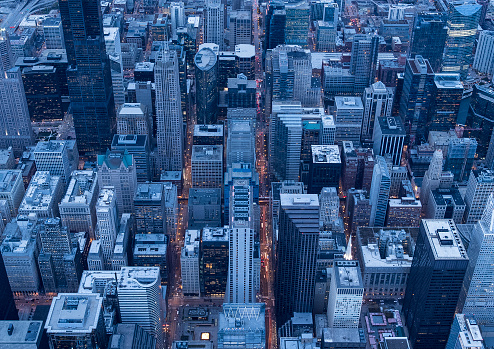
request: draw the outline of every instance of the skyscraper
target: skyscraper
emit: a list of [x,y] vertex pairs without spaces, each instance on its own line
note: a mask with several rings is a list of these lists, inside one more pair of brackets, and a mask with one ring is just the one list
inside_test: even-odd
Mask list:
[[370,196],[371,212],[369,226],[374,227],[383,227],[385,222],[386,214],[388,203],[391,177],[390,176],[387,164],[383,156],[376,156],[370,191]]
[[182,171],[183,137],[183,119],[181,107],[181,101],[178,60],[176,51],[169,49],[165,43],[160,49],[157,59],[155,69],[156,99],[156,111],[158,154],[160,162],[159,166],[162,171]]
[[494,74],[494,31],[489,31],[485,30],[480,33],[479,40],[475,55],[473,64],[473,68],[481,73],[492,75]]
[[473,61],[473,50],[477,33],[482,7],[473,0],[467,1],[455,1],[447,2],[448,10],[448,36],[446,42],[444,53],[444,59],[442,67],[442,72],[453,73],[459,73],[462,80],[466,78],[469,68]]
[[389,154],[391,156],[392,164],[396,166],[400,166],[402,156],[404,143],[406,135],[401,119],[397,117],[388,116],[390,117],[380,117],[375,120],[375,124],[373,136],[374,143],[373,148],[374,154],[384,156]]
[[[433,12],[429,13],[420,13],[416,16],[414,25],[412,31],[411,56],[413,58],[419,55],[428,60],[433,70],[438,71],[441,67],[444,48],[447,36],[448,30],[446,22],[446,16],[442,13]],[[430,40],[431,36],[433,36],[435,40]]]
[[100,240],[103,252],[103,256],[104,268],[107,270],[111,270],[111,259],[118,231],[118,220],[116,198],[115,192],[112,187],[102,187],[96,204],[97,227],[95,237]]
[[285,6],[282,1],[272,1],[268,3],[266,19],[266,42],[265,49],[273,49],[277,46],[285,43],[285,37],[286,15]]
[[319,203],[318,196],[314,194],[280,194],[280,201],[281,207],[279,219],[279,231],[277,269],[275,285],[276,311],[277,322],[280,327],[293,316],[293,312],[312,312],[314,297],[314,288],[316,273],[316,259],[319,235]]
[[378,81],[369,87],[365,88],[363,96],[364,111],[361,135],[361,142],[372,140],[374,129],[375,120],[380,117],[386,117],[391,116],[391,112],[393,103],[393,96],[394,96],[392,88],[386,87],[382,82]]
[[374,81],[377,68],[377,61],[379,41],[379,37],[375,36],[360,34],[354,36],[353,40],[350,65],[350,73],[355,76],[354,92],[358,94],[362,94],[365,88],[371,85]]
[[197,122],[201,124],[215,124],[217,119],[217,108],[218,90],[217,83],[218,73],[217,54],[209,45],[205,46],[201,47],[195,56],[194,61],[195,62],[196,88]]
[[78,147],[79,150],[84,156],[93,157],[99,153],[105,151],[110,147],[116,124],[114,119],[116,118],[109,58],[106,53],[102,21],[102,16],[99,2],[95,0],[84,1],[80,0],[59,0],[59,5],[69,66],[67,73],[69,92]]
[[224,14],[225,6],[221,0],[207,0],[206,3],[205,30],[205,36],[204,43],[213,43],[217,45],[222,49],[224,46],[224,40],[225,18]]
[[494,191],[494,173],[490,170],[474,170],[476,171],[471,171],[465,195],[466,210],[464,219],[466,224],[473,224],[481,219],[487,204],[487,202],[490,196]]
[[430,105],[427,130],[432,131],[448,131],[454,129],[457,123],[457,119],[460,108],[460,104],[462,100],[464,87],[460,80],[460,74],[448,74],[444,73],[440,74],[436,73],[434,78],[434,82],[432,90],[432,97]]
[[433,220],[425,219],[421,222],[413,260],[407,285],[403,307],[406,322],[410,335],[410,340],[414,349],[445,348],[448,337],[453,321],[456,308],[469,260],[455,223],[451,220]]

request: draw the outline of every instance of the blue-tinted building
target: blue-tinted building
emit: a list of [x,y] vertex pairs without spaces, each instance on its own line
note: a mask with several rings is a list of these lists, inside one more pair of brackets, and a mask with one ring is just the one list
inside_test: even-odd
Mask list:
[[[433,70],[437,72],[440,68],[442,63],[444,49],[448,31],[445,14],[435,12],[431,13],[420,13],[416,16],[412,32],[411,53],[411,57],[414,58],[419,55],[428,60]],[[430,39],[434,36],[434,40]]]

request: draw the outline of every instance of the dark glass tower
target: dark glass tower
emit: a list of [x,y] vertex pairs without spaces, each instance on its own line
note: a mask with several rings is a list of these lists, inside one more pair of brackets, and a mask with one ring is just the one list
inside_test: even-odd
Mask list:
[[409,339],[414,349],[441,349],[445,348],[453,321],[466,269],[468,265],[468,257],[455,224],[453,220],[423,219],[421,223],[409,277],[403,306],[403,310],[409,332]]
[[100,5],[99,1],[93,0],[59,0],[65,42],[69,66],[67,73],[70,100],[79,152],[85,156],[94,158],[97,154],[105,151],[110,147],[115,127],[115,109],[112,88],[111,75],[109,61],[105,48]]
[[7,275],[2,255],[0,254],[0,308],[0,320],[4,321],[7,320],[19,320],[18,315],[16,307],[14,301],[12,292]]
[[269,3],[268,12],[266,16],[266,49],[274,49],[277,45],[281,45],[285,43],[285,36],[286,14],[284,3],[282,2],[273,1]]
[[[419,55],[428,60],[433,70],[437,71],[441,68],[443,53],[448,32],[445,14],[437,13],[421,13],[416,16],[412,33],[411,56],[413,58],[418,55]],[[430,40],[433,36],[434,40]]]

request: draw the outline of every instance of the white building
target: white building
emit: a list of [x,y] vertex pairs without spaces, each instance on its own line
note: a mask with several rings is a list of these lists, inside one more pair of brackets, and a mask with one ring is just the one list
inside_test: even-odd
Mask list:
[[77,170],[72,172],[67,190],[59,205],[59,210],[62,223],[70,232],[88,232],[91,239],[95,238],[96,214],[95,207],[98,196],[99,188],[97,176],[97,172],[92,170]]
[[335,102],[336,110],[335,115],[336,137],[336,141],[339,145],[343,141],[351,141],[355,144],[360,144],[360,139],[364,109],[362,101],[360,97],[342,96],[335,96]]
[[387,117],[391,115],[394,94],[392,88],[386,87],[383,83],[379,81],[364,89],[363,101],[364,107],[364,112],[362,126],[362,138],[366,140],[372,140],[374,124],[378,117]]
[[319,223],[321,227],[329,227],[338,221],[339,215],[339,199],[336,187],[324,187],[321,192],[319,196],[320,207],[319,210]]
[[76,169],[76,165],[75,161],[70,162],[69,155],[69,151],[67,141],[49,140],[51,141],[46,141],[38,142],[34,150],[34,157],[37,171],[49,171],[52,176],[60,176],[63,183],[67,186],[71,172]]
[[225,7],[221,0],[206,0],[206,11],[204,29],[205,36],[204,41],[206,43],[213,43],[217,45],[222,49],[224,46],[224,20],[225,22],[224,11]]
[[204,146],[193,145],[192,148],[191,167],[192,187],[197,188],[221,188],[223,185],[223,146],[210,145]]
[[37,171],[31,180],[23,199],[19,208],[19,214],[26,215],[33,213],[37,214],[38,218],[53,218],[59,216],[58,204],[63,193],[62,181],[60,176],[53,176],[47,171]]
[[480,34],[477,46],[473,64],[473,68],[481,73],[487,74],[492,76],[494,73],[494,31],[482,30]]
[[152,127],[148,113],[146,105],[139,103],[124,103],[119,109],[117,117],[117,133],[121,135],[152,135]]
[[490,196],[494,191],[494,172],[488,170],[483,171],[471,171],[464,200],[466,205],[465,218],[465,224],[473,224],[481,219],[488,200]]
[[168,49],[168,45],[164,45],[160,50],[156,60],[155,69],[156,103],[157,139],[158,147],[158,159],[162,162],[159,164],[162,171],[178,171],[182,170],[183,144],[183,117],[181,107],[181,101],[178,60],[176,51]]
[[165,182],[163,185],[163,193],[165,202],[166,220],[166,231],[169,236],[174,237],[176,233],[178,222],[179,209],[177,191],[177,186],[169,182]]
[[8,208],[11,216],[15,216],[17,212],[25,193],[24,183],[22,177],[22,170],[0,170],[0,200],[6,200],[8,204]]
[[184,247],[182,247],[180,262],[181,266],[182,290],[184,295],[189,295],[200,296],[199,265],[200,230],[187,230],[185,236],[185,242]]
[[171,2],[170,5],[170,13],[171,25],[172,33],[172,37],[174,40],[177,34],[177,29],[185,26],[186,19],[185,14],[184,6],[184,2],[180,1],[182,2]]
[[485,349],[484,342],[480,328],[478,323],[476,317],[464,312],[465,313],[456,314],[452,325],[450,334],[446,345],[446,349]]
[[104,265],[104,269],[108,270],[111,269],[111,259],[115,244],[116,238],[118,231],[118,219],[116,199],[114,189],[111,187],[103,187],[100,191],[96,205],[97,227],[95,237],[100,240],[103,252]]
[[103,30],[104,31],[105,47],[110,60],[111,75],[112,81],[115,104],[120,105],[125,103],[125,90],[123,80],[123,71],[122,54],[120,40],[120,29],[116,27],[104,27]]
[[361,277],[359,265],[357,261],[341,261],[334,261],[333,271],[328,302],[328,309],[327,314],[329,327],[340,328],[358,328],[360,320],[360,315],[363,298],[364,289]]
[[121,269],[121,275],[117,284],[117,291],[122,323],[127,324],[136,324],[152,334],[157,340],[157,349],[163,348],[163,334],[162,325],[163,315],[161,306],[162,296],[160,272],[158,267],[125,267]]

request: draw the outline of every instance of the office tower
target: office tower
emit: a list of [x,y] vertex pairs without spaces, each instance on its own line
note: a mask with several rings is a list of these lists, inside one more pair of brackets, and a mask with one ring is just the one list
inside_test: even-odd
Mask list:
[[218,59],[217,54],[211,47],[202,45],[202,46],[194,57],[196,81],[196,96],[197,118],[197,123],[202,124],[215,124],[217,119],[217,103],[218,95],[217,78],[218,80],[217,63]]
[[484,342],[479,325],[475,316],[467,313],[461,313],[455,315],[450,334],[446,345],[446,349],[464,348],[479,349],[484,349]]
[[310,21],[310,8],[308,3],[304,2],[299,2],[297,3],[285,3],[286,22],[285,25],[285,38],[284,43],[287,45],[299,45],[304,48],[308,48],[308,25]]
[[335,117],[335,122],[336,130],[335,141],[339,144],[343,141],[351,141],[356,145],[360,143],[360,138],[362,130],[362,124],[364,109],[361,97],[351,97],[335,96],[335,103],[336,108]]
[[383,227],[385,222],[387,208],[388,204],[390,184],[390,174],[384,157],[376,155],[369,197],[372,208],[370,217],[369,226],[374,227]]
[[389,199],[388,204],[388,210],[386,220],[386,227],[419,227],[420,215],[422,210],[422,206],[419,200],[415,198],[415,196],[408,195],[397,198],[393,198]]
[[152,124],[152,120],[149,116],[149,111],[146,105],[141,103],[126,103],[120,106],[117,117],[117,134],[124,135],[145,135],[152,136],[152,131],[153,127]]
[[340,151],[337,145],[311,145],[311,160],[309,163],[309,175],[307,179],[307,192],[310,194],[319,194],[324,187],[332,186],[339,187],[339,182],[342,164],[341,161]]
[[223,125],[194,125],[193,141],[193,145],[224,145],[224,129]]
[[0,170],[0,200],[6,200],[8,204],[8,209],[11,216],[15,216],[22,201],[25,193],[24,185],[22,177],[22,170]]
[[464,199],[466,204],[466,208],[464,220],[466,224],[473,224],[477,222],[481,219],[489,197],[494,191],[494,173],[490,170],[474,170],[476,171],[471,171],[467,186],[467,188]]
[[201,293],[204,297],[224,298],[227,286],[228,267],[229,255],[229,237],[230,235],[228,227],[220,228],[208,228],[202,228],[200,251],[200,271]]
[[452,220],[439,220],[425,219],[421,222],[403,305],[403,310],[410,335],[410,340],[414,348],[445,348],[446,343],[453,320],[465,273],[469,260],[456,226]]
[[[253,80],[257,77],[255,76],[256,56],[256,50],[254,45],[248,44],[237,44],[234,49],[235,63],[238,74],[244,74],[248,79]],[[237,75],[229,76],[230,77],[234,77]]]
[[336,260],[332,269],[331,286],[328,301],[328,325],[332,328],[358,328],[360,320],[360,312],[363,300],[364,288],[358,261],[350,261]]
[[37,171],[31,180],[31,181],[18,210],[19,214],[26,215],[32,213],[36,213],[39,218],[57,217],[59,215],[58,204],[63,194],[63,186],[59,176],[51,176],[48,171]]
[[31,122],[20,70],[18,67],[13,68],[10,70],[5,70],[0,67],[0,98],[2,106],[0,109],[0,117],[1,127],[3,131],[0,137],[0,148],[6,148],[12,146],[16,154],[20,154],[24,149],[34,143],[34,135],[31,126]]
[[92,240],[87,258],[88,270],[92,271],[103,270],[105,265],[104,260],[102,245],[100,240]]
[[393,117],[380,117],[376,119],[373,137],[374,143],[373,148],[374,154],[382,156],[390,155],[393,165],[398,166],[401,164],[401,160],[406,133],[401,120],[399,117]]
[[1,28],[0,31],[0,69],[6,71],[13,67],[15,62],[13,56],[8,32],[6,28]]
[[68,61],[70,66],[67,70],[67,75],[70,99],[78,147],[83,156],[95,157],[99,153],[105,151],[110,145],[115,126],[115,110],[111,76],[110,62],[106,53],[100,5],[97,1],[83,2],[79,0],[71,0],[69,1],[59,1],[63,30]]
[[485,30],[480,33],[479,41],[476,50],[476,52],[473,64],[473,68],[479,72],[485,74],[490,75],[494,75],[494,31],[489,31]]
[[248,163],[255,167],[256,162],[255,145],[256,138],[255,135],[254,123],[249,120],[229,120],[228,127],[228,133],[226,153],[227,157],[226,165],[230,166],[234,163]]
[[279,181],[288,180],[298,181],[299,177],[299,173],[301,150],[302,128],[302,115],[298,114],[280,114],[274,114],[272,122],[274,128],[273,137],[273,142],[270,152],[270,156],[274,174]]
[[45,325],[45,329],[52,349],[75,348],[99,348],[104,349],[108,348],[108,343],[103,315],[103,297],[96,294],[62,293],[53,298]]
[[441,149],[434,150],[434,152],[427,171],[426,172],[423,179],[421,189],[420,200],[425,210],[428,204],[429,196],[430,191],[439,188],[441,176],[443,171],[443,153]]
[[366,190],[358,189],[360,190],[350,189],[348,192],[348,197],[346,206],[348,207],[348,213],[350,230],[352,234],[356,233],[358,227],[366,226],[370,226],[370,218],[372,210],[372,206],[371,201],[368,194]]
[[466,206],[466,204],[457,188],[441,188],[433,189],[429,188],[429,196],[427,208],[425,211],[425,218],[432,219],[452,219],[457,224],[462,224]]
[[[114,102],[117,107],[125,103],[125,89],[123,79],[123,63],[121,46],[120,29],[116,27],[104,27],[104,36],[106,51],[108,55],[110,66],[112,84],[113,90]],[[130,32],[129,34],[129,43],[130,39]]]
[[442,72],[449,73],[459,73],[463,81],[466,78],[469,68],[473,61],[473,50],[477,33],[482,7],[473,0],[469,1],[453,1],[447,3],[448,9],[448,36],[446,42],[443,59]]
[[67,190],[61,201],[58,205],[62,223],[71,233],[82,232],[88,232],[91,239],[95,239],[96,213],[95,208],[99,190],[97,172],[92,170],[77,170],[72,172]]
[[124,213],[120,220],[120,225],[116,240],[111,262],[112,270],[120,271],[121,268],[128,265],[129,258],[128,253],[129,247],[132,242],[130,240],[131,229],[133,229],[133,225],[134,223],[131,214]]
[[100,240],[102,245],[104,261],[104,267],[106,270],[110,270],[111,256],[113,251],[118,230],[118,215],[116,194],[113,187],[101,187],[99,195],[96,204],[96,209],[97,225],[95,234],[95,238]]
[[419,138],[425,137],[425,126],[427,119],[434,81],[434,72],[428,60],[419,55],[414,58],[407,61],[404,77],[402,95],[401,93],[399,112],[407,133],[410,137],[411,141],[414,142],[416,133]]
[[271,214],[273,226],[274,231],[277,232],[278,228],[280,208],[280,194],[305,194],[304,185],[302,182],[286,181],[281,182],[275,182],[271,184],[270,204],[271,210]]
[[45,19],[42,24],[43,30],[43,34],[45,41],[45,45],[46,49],[65,49],[65,45],[64,41],[62,24],[60,18],[49,17]]
[[163,348],[161,311],[162,293],[159,268],[155,267],[125,267],[121,269],[121,276],[117,283],[118,301],[122,323],[127,324],[136,324],[142,327],[153,335],[157,340],[157,348]]
[[200,236],[200,230],[187,230],[185,234],[185,239],[184,246],[181,250],[180,263],[181,267],[182,291],[185,296],[200,296],[199,260]]
[[200,146],[192,145],[191,170],[192,188],[220,188],[223,184],[223,146]]
[[167,227],[166,229],[167,233],[170,237],[174,237],[176,233],[178,222],[179,210],[177,190],[177,186],[175,184],[168,182],[163,183],[165,206],[166,212],[165,216],[166,216]]
[[160,50],[156,61],[155,72],[156,96],[156,112],[158,155],[161,162],[160,167],[161,171],[178,171],[182,170],[183,138],[183,119],[181,107],[181,102],[178,60],[176,51],[168,49],[165,44]]
[[[433,71],[438,71],[441,67],[444,48],[447,36],[448,30],[445,15],[437,12],[427,12],[417,14],[412,31],[411,53],[411,57],[421,56],[429,61]],[[431,36],[434,36],[434,40],[430,40]]]
[[144,182],[148,181],[152,178],[154,166],[152,166],[154,162],[151,158],[149,140],[148,135],[138,135],[132,134],[122,135],[116,134],[113,138],[111,149],[113,151],[119,153],[132,155],[135,164],[136,178],[137,182]]
[[342,187],[345,192],[352,188],[362,189],[360,188],[369,189],[372,180],[372,176],[374,165],[374,156],[372,148],[358,148],[354,147],[352,142],[346,141],[342,141]]
[[339,215],[339,199],[336,187],[324,187],[321,191],[319,197],[320,206],[319,213],[319,225],[325,229],[329,229],[338,219]]
[[189,188],[188,207],[188,229],[201,229],[205,227],[217,227],[221,226],[221,213],[222,209],[221,200],[221,189],[217,188]]
[[252,34],[253,30],[252,28],[251,11],[247,10],[238,10],[236,11],[232,11],[229,13],[230,17],[229,22],[229,34],[227,38],[229,37],[229,44],[230,48],[232,48],[239,44],[243,44],[252,45]]
[[224,13],[225,7],[223,3],[219,0],[208,0],[206,3],[206,11],[204,29],[205,34],[204,43],[213,43],[217,45],[221,48],[225,47],[224,46],[224,38],[225,18]]
[[[39,260],[39,264],[42,281],[44,286],[45,292],[57,292],[57,290],[63,290],[68,288],[66,269],[64,261],[65,256],[69,255],[72,251],[69,233],[66,228],[61,226],[60,218],[47,218],[38,228],[39,239],[41,243],[41,248]],[[51,266],[51,270],[42,267],[42,260],[41,255],[43,255],[45,259],[48,259]]]
[[266,35],[265,34],[266,42],[266,49],[273,49],[279,45],[285,44],[285,38],[286,16],[285,6],[283,2],[279,1],[274,1],[269,3],[266,16],[266,29],[265,27]]
[[184,3],[182,2],[171,2],[170,5],[170,17],[172,32],[172,39],[174,39],[177,35],[177,29],[185,26],[187,18],[186,18],[185,14]]
[[126,213],[133,213],[133,199],[136,191],[137,183],[137,178],[136,174],[135,161],[133,156],[127,152],[112,151],[107,150],[105,155],[97,155],[97,163],[99,175],[98,178],[100,188],[107,186],[113,187],[117,202],[119,214]]
[[168,242],[168,237],[164,234],[136,234],[134,238],[134,247],[132,260],[135,266],[150,267],[158,267],[160,272],[161,284],[166,284],[168,279],[167,262],[167,256],[166,254]]
[[[279,236],[277,249],[278,255],[275,293],[276,303],[276,315],[278,324],[283,324],[296,312],[311,312],[313,307],[315,277],[316,273],[316,259],[319,235],[319,201],[316,194],[280,194]],[[298,246],[296,250],[292,248]]]
[[470,111],[468,114],[466,121],[466,128],[463,134],[464,137],[476,138],[478,145],[476,151],[479,159],[486,159],[486,165],[490,167],[490,162],[487,157],[489,147],[494,127],[494,116],[491,112],[494,107],[494,89],[491,84],[485,84],[483,85],[477,84],[473,86],[473,91],[470,102]]
[[377,67],[377,58],[379,41],[379,37],[370,35],[356,34],[353,39],[350,66],[350,73],[355,76],[355,81],[354,92],[361,95],[364,91],[364,89],[374,83]]
[[238,74],[236,78],[228,78],[227,83],[227,87],[228,89],[226,98],[227,100],[228,108],[256,108],[256,84],[257,84],[255,80],[248,80],[244,74]]
[[153,233],[166,233],[166,210],[162,183],[139,183],[134,197],[134,211],[137,229],[136,233],[144,233],[148,234]]
[[428,130],[433,131],[448,131],[454,129],[457,123],[457,118],[460,108],[460,104],[462,99],[464,87],[460,80],[460,74],[441,74],[435,73],[434,82],[432,90],[432,95],[429,112],[428,123]]
[[53,176],[60,176],[60,177],[65,187],[68,183],[71,172],[77,168],[78,158],[76,162],[70,163],[66,141],[61,141],[49,140],[51,141],[38,142],[34,151],[35,164],[38,171],[48,171]]
[[387,117],[391,116],[394,94],[392,88],[384,86],[386,85],[379,81],[364,89],[363,99],[364,111],[362,125],[362,134],[361,132],[362,142],[373,140],[374,125],[377,119],[381,117]]
[[[249,347],[261,349],[265,349],[266,345],[265,303],[253,304],[232,304],[224,303],[223,310],[219,315],[218,328],[218,349],[233,349],[237,347]],[[239,327],[231,327],[232,321],[237,321],[234,319],[238,320]]]
[[444,167],[444,170],[453,172],[454,180],[459,182],[467,180],[472,168],[477,146],[477,141],[472,138],[459,138],[455,139],[450,139],[448,150]]

